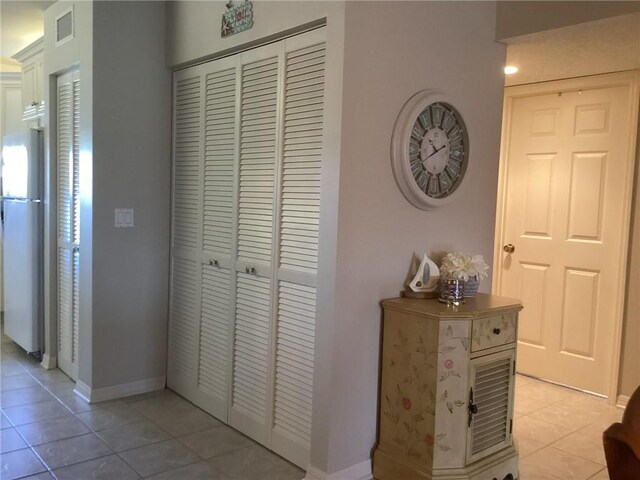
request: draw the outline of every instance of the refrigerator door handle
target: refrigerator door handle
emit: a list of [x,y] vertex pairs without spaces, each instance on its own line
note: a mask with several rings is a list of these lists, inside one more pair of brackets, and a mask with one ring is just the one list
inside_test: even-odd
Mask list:
[[10,201],[18,203],[41,203],[41,199],[34,199],[15,197],[0,197],[1,202],[2,201]]

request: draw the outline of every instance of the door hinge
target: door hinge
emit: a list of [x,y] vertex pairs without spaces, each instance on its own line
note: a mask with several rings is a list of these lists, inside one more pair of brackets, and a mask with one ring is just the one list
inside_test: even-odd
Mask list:
[[512,375],[515,375],[516,373],[516,361],[514,358],[513,362],[513,366]]
[[513,430],[513,419],[510,419],[510,424],[509,433],[511,434]]

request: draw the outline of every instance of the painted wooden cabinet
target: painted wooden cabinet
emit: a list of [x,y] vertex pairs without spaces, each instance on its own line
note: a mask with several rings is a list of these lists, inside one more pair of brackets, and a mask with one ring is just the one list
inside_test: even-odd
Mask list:
[[383,301],[384,323],[380,401],[379,440],[374,453],[374,477],[378,480],[412,479],[509,480],[518,478],[518,454],[512,439],[512,425],[518,312],[523,308],[519,301],[502,297],[480,294],[458,307],[447,306],[434,299],[422,300],[401,298]]
[[[22,98],[23,120],[33,122],[44,115],[44,85],[45,81],[44,68],[44,36],[36,40],[12,57],[21,63],[22,73]],[[25,125],[25,129],[30,126],[37,127],[37,122],[32,125]]]

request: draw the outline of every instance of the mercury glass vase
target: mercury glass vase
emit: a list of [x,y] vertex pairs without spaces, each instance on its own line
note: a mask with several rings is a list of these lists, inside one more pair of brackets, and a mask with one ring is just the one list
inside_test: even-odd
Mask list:
[[464,299],[465,281],[460,279],[441,279],[440,286],[440,292],[438,300],[442,303],[455,306],[463,304],[465,301]]

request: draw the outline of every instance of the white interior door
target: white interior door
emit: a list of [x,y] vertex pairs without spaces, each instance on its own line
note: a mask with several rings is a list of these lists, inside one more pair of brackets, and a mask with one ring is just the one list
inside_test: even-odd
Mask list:
[[[498,223],[499,248],[496,252],[497,293],[522,300],[524,307],[519,325],[518,372],[609,396],[617,369],[625,278],[633,168],[633,148],[637,122],[638,101],[634,75],[624,74],[512,88],[508,89],[502,175],[504,186],[502,223]],[[502,249],[503,245],[511,245],[514,250],[510,253]]]
[[80,242],[79,150],[79,90],[80,86],[79,71],[76,70],[58,77],[57,82],[57,216],[57,266],[58,294],[57,298],[58,308],[58,367],[72,378],[77,380],[78,362],[79,288]]

